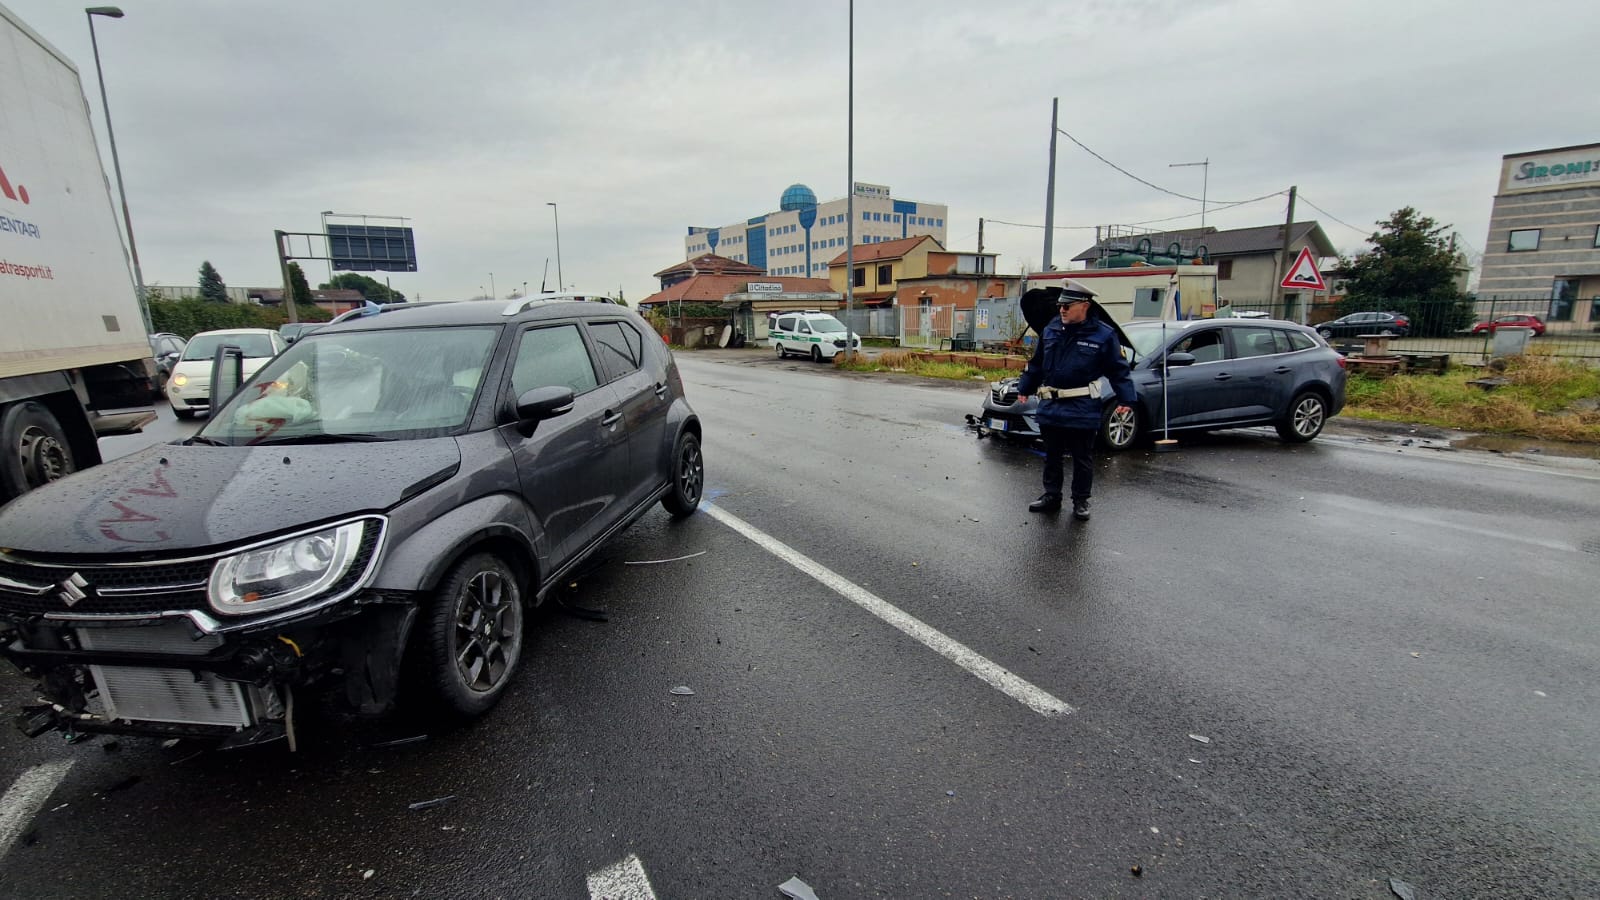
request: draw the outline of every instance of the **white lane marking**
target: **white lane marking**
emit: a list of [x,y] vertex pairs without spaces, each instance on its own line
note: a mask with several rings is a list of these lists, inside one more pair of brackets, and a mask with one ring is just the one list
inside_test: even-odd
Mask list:
[[636,855],[631,854],[622,861],[587,876],[588,889],[592,900],[657,900],[642,863]]
[[752,541],[790,565],[959,666],[986,683],[1043,716],[1066,715],[1074,711],[1071,706],[914,617],[728,512],[710,504],[701,504],[706,513]]
[[0,856],[4,855],[19,836],[25,832],[33,818],[74,764],[74,760],[57,760],[41,764],[23,773],[0,799]]

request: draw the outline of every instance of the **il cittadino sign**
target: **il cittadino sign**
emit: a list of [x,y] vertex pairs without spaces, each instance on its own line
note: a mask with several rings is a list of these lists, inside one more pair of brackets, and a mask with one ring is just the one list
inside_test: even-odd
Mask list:
[[1600,185],[1600,144],[1556,150],[1509,155],[1503,158],[1501,194],[1506,194],[1535,190],[1546,190]]

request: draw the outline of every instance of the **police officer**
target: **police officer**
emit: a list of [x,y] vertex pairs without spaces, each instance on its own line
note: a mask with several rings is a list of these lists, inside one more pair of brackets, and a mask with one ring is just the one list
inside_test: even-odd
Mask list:
[[1071,491],[1074,517],[1081,521],[1090,519],[1089,503],[1093,476],[1093,446],[1102,424],[1103,409],[1099,378],[1108,378],[1118,401],[1117,412],[1126,412],[1137,396],[1115,329],[1090,314],[1094,293],[1079,281],[1067,280],[1057,299],[1059,315],[1046,326],[1037,347],[1018,383],[1019,401],[1036,394],[1041,399],[1037,419],[1046,450],[1043,477],[1044,493],[1028,507],[1031,512],[1056,512],[1062,507],[1063,453],[1070,453],[1074,462]]

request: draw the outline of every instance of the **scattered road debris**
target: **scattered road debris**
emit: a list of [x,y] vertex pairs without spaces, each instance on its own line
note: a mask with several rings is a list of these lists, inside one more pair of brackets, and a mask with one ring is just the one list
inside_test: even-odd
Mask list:
[[777,887],[789,900],[819,900],[810,885],[795,876]]
[[1416,896],[1413,888],[1405,882],[1391,877],[1389,884],[1391,891],[1402,900],[1416,900]]
[[1131,874],[1136,878],[1142,877],[1143,871],[1141,865],[1135,865],[1131,867]]
[[637,566],[663,564],[691,559],[700,556],[705,555],[708,551],[703,550],[696,553],[668,559],[636,561],[625,561],[623,565],[630,566]]
[[670,690],[670,694],[677,696],[694,696],[695,692],[688,686],[677,686]]
[[455,800],[455,794],[433,799],[415,802],[409,804],[408,809],[412,811],[423,810],[437,807],[445,805]]
[[396,747],[422,742],[427,740],[429,736],[425,734],[410,737],[397,739],[375,743],[370,745],[370,749],[384,749]]
[[1211,744],[1212,740],[1208,737],[1192,733],[1188,735],[1190,739],[1203,744]]
[[375,874],[375,870],[371,869],[366,869],[362,874],[363,880],[370,880]]

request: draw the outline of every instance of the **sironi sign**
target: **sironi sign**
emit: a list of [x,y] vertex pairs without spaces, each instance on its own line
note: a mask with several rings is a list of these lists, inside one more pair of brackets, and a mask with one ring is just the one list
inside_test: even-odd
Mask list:
[[1540,153],[1508,156],[1504,161],[1502,191],[1509,192],[1588,185],[1600,185],[1600,144],[1557,153]]

